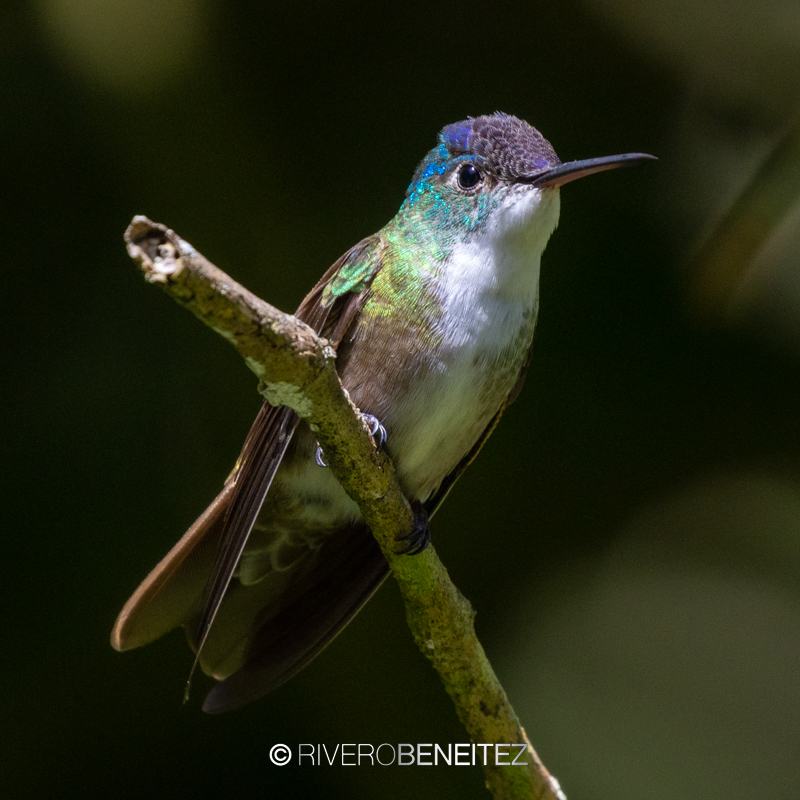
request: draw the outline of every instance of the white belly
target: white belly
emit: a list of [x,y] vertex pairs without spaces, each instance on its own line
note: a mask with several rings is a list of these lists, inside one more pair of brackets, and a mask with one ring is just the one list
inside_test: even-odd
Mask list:
[[[486,325],[494,323],[492,335],[480,330],[481,324],[454,326],[452,332],[460,336],[462,344],[443,351],[433,369],[427,369],[392,411],[389,447],[402,484],[409,495],[424,500],[434,492],[442,480],[467,455],[508,396],[517,380],[532,338],[535,321],[535,296],[528,308],[503,309],[504,314],[487,316]],[[504,317],[507,324],[498,324]]]

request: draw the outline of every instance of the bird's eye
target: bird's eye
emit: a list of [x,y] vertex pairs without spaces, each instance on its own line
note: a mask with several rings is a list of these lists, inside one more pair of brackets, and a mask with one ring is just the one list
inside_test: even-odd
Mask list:
[[464,190],[472,189],[482,181],[482,176],[479,170],[471,163],[465,163],[459,168],[457,178],[459,187]]

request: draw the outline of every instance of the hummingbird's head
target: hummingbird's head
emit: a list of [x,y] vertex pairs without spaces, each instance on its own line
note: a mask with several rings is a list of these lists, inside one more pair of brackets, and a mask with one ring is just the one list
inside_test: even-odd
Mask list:
[[423,205],[428,213],[458,209],[461,222],[466,222],[469,229],[481,223],[506,195],[519,193],[518,185],[530,190],[529,177],[561,164],[549,142],[533,127],[518,118],[499,112],[493,115],[472,118],[446,126],[440,133],[438,144],[418,166],[406,195],[409,206]]
[[440,147],[447,152],[448,159],[453,166],[460,165],[457,176],[463,186],[476,185],[483,179],[488,178],[493,183],[513,183],[561,164],[559,159],[549,142],[533,127],[526,122],[513,116],[499,112],[493,115],[472,118],[446,126],[439,135]]
[[558,217],[558,187],[579,177],[651,158],[642,154],[629,154],[562,164],[549,142],[530,124],[511,115],[498,113],[472,118],[446,126],[439,135],[439,143],[418,166],[406,195],[406,208],[420,211],[438,227],[466,235],[494,219],[499,234],[537,228],[546,241],[556,224]]

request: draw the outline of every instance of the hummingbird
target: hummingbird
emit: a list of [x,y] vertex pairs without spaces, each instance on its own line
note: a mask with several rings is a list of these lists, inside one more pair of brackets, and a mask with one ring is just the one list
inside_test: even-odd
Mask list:
[[[429,520],[521,390],[529,365],[539,302],[540,258],[560,218],[560,186],[584,176],[654,158],[637,152],[562,164],[549,142],[529,123],[501,112],[449,124],[417,168],[398,213],[382,230],[358,243],[333,264],[299,306],[295,315],[335,346],[340,380],[367,422],[377,447],[385,447],[395,466],[397,478],[414,511],[414,531],[397,546],[411,558],[430,542]],[[310,662],[354,616],[388,576],[389,568],[358,507],[334,479],[311,429],[292,410],[264,402],[222,491],[127,601],[112,630],[111,645],[121,651],[143,645],[182,625],[202,670],[219,681],[205,699],[203,709],[214,714],[244,706],[278,687]]]

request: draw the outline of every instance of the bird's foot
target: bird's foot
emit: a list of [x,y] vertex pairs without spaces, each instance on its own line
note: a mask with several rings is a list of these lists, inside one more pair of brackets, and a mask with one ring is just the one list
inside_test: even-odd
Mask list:
[[[377,450],[380,451],[385,446],[387,439],[387,434],[385,428],[375,416],[370,414],[362,414],[363,419],[368,424],[370,435],[373,439]],[[321,467],[326,467],[328,466],[324,459],[324,454],[321,445],[317,442],[316,446],[315,457],[316,464]]]
[[431,539],[429,520],[428,515],[423,505],[420,501],[414,501],[411,505],[414,515],[414,525],[410,533],[401,537],[397,537],[396,541],[401,542],[407,542],[407,545],[402,549],[395,551],[397,555],[416,555],[422,552],[429,546]]
[[369,427],[370,436],[372,437],[377,450],[381,451],[385,445],[387,440],[387,433],[384,426],[381,423],[378,418],[370,414],[362,414],[363,418]]

